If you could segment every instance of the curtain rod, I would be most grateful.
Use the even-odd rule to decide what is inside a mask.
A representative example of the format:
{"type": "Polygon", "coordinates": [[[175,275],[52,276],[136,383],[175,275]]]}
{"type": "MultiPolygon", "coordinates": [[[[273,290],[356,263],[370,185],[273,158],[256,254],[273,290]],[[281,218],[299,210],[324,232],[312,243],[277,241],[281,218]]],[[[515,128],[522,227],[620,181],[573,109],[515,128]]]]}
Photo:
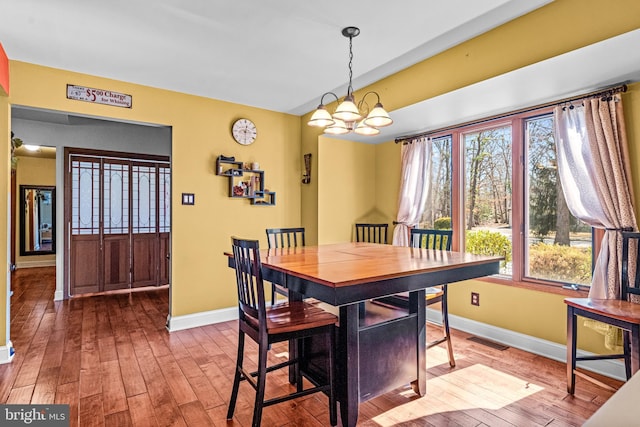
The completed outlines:
{"type": "Polygon", "coordinates": [[[410,135],[402,136],[395,139],[396,144],[401,142],[405,144],[410,140],[416,138],[423,137],[458,128],[482,123],[523,113],[529,112],[548,107],[585,99],[602,96],[611,96],[617,93],[622,93],[627,91],[627,83],[621,83],[608,88],[577,96],[571,97],[517,110],[504,114],[500,114],[477,120],[470,121],[437,129],[422,132],[410,135]]]}

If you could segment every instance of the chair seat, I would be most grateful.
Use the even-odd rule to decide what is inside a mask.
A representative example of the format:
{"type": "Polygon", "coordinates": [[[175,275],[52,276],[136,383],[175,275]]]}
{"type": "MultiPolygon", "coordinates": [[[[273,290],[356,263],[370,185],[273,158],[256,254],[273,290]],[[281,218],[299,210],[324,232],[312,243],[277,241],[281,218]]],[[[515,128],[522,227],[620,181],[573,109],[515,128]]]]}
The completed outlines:
{"type": "MultiPolygon", "coordinates": [[[[311,304],[304,301],[289,301],[274,305],[266,309],[267,323],[267,334],[272,335],[294,332],[335,324],[339,321],[336,316],[324,310],[316,304],[311,304]]],[[[258,319],[247,317],[248,322],[257,328],[258,324],[258,319]]]]}
{"type": "Polygon", "coordinates": [[[568,305],[580,310],[591,313],[616,319],[625,322],[633,324],[640,324],[640,304],[635,303],[623,300],[614,299],[608,300],[585,298],[567,298],[563,301],[568,305]]]}

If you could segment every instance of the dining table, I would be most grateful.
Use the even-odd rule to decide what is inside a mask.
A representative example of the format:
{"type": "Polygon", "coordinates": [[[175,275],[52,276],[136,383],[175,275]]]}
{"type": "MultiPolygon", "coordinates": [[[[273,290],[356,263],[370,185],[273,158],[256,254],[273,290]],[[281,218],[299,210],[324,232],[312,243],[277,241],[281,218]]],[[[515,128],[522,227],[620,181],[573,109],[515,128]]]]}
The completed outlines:
{"type": "MultiPolygon", "coordinates": [[[[467,253],[357,242],[286,248],[272,248],[261,252],[262,273],[264,279],[288,289],[288,298],[295,300],[312,298],[338,314],[336,361],[337,371],[337,392],[342,426],[356,426],[359,404],[372,398],[409,384],[415,393],[422,396],[426,391],[426,329],[425,288],[496,274],[504,257],[475,255],[467,253]],[[402,309],[375,302],[400,293],[408,293],[408,304],[402,309]]],[[[290,353],[295,356],[309,346],[296,346],[290,343],[290,353]]],[[[313,368],[327,365],[309,362],[307,372],[313,373],[313,368]]],[[[290,369],[289,378],[292,383],[296,382],[295,371],[290,369]]],[[[318,347],[307,352],[318,356],[318,347]]],[[[234,268],[233,258],[229,256],[229,266],[234,268]]],[[[324,374],[316,369],[320,377],[324,374]]]]}

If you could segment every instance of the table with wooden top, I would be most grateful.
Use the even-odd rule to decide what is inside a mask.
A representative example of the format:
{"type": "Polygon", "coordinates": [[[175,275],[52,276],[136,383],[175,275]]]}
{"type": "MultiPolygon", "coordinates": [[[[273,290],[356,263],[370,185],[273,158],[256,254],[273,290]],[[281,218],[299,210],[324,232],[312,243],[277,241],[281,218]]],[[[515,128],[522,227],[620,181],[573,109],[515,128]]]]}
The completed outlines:
{"type": "MultiPolygon", "coordinates": [[[[424,395],[426,386],[426,337],[425,288],[445,283],[451,283],[498,273],[501,257],[481,256],[464,253],[366,243],[343,243],[326,245],[261,250],[264,279],[288,288],[290,299],[314,298],[336,308],[339,316],[337,360],[338,378],[338,397],[343,426],[356,426],[359,403],[407,384],[419,395],[424,395]],[[365,301],[409,291],[409,308],[399,317],[396,310],[389,316],[376,314],[370,315],[363,309],[365,301]]],[[[229,257],[229,265],[233,268],[233,259],[229,257]]]]}

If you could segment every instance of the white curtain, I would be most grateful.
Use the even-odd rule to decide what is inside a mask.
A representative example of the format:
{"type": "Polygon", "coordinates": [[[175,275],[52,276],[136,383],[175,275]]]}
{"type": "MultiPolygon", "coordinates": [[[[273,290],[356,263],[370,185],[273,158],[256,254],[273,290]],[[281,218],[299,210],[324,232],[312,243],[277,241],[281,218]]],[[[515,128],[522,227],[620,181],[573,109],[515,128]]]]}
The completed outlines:
{"type": "Polygon", "coordinates": [[[393,244],[399,246],[409,246],[409,238],[408,233],[409,227],[416,227],[423,213],[430,183],[432,146],[430,138],[421,137],[413,140],[403,145],[401,155],[402,166],[396,225],[393,235],[393,244]]]}
{"type": "Polygon", "coordinates": [[[569,108],[556,107],[556,140],[558,163],[558,171],[567,204],[573,215],[592,226],[606,230],[599,255],[595,265],[589,297],[596,299],[609,299],[618,298],[620,293],[620,263],[622,244],[620,229],[637,229],[633,203],[633,194],[626,137],[624,129],[624,117],[619,96],[607,99],[596,98],[585,100],[584,105],[569,108]]]}

